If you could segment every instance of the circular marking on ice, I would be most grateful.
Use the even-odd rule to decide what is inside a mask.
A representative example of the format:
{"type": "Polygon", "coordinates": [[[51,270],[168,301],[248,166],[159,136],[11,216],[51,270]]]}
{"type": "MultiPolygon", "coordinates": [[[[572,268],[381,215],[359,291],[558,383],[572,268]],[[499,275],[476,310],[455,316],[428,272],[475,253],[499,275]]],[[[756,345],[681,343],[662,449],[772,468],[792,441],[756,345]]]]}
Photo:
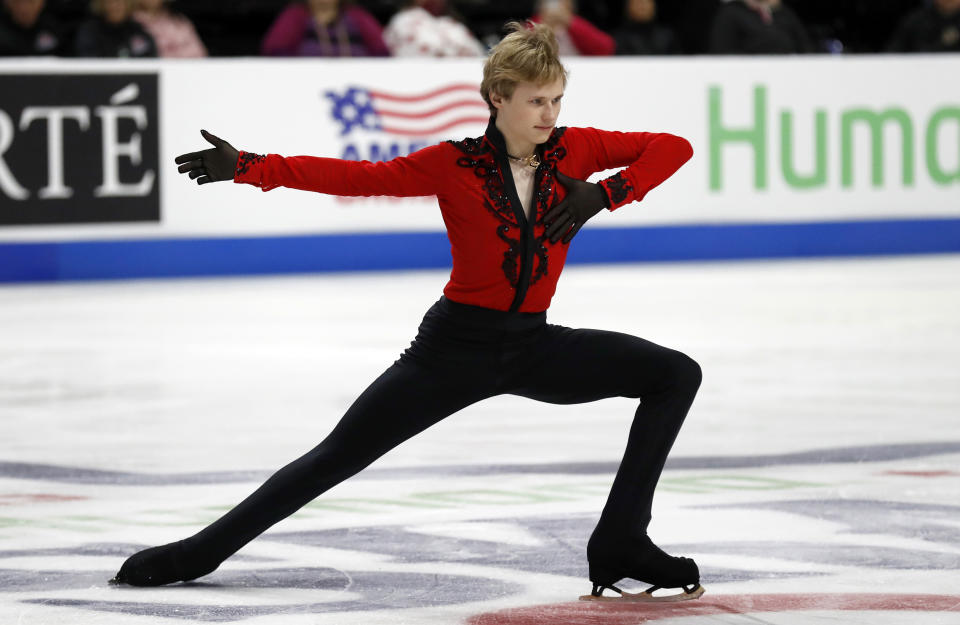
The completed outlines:
{"type": "Polygon", "coordinates": [[[724,595],[677,603],[621,603],[575,602],[511,609],[473,616],[468,621],[469,625],[554,625],[559,622],[568,625],[636,625],[670,618],[757,613],[812,611],[871,611],[960,612],[960,595],[874,594],[758,594],[754,595],[724,595]]]}
{"type": "Polygon", "coordinates": [[[63,495],[40,493],[19,493],[15,494],[0,494],[0,505],[10,505],[40,503],[47,503],[64,502],[86,500],[90,498],[83,496],[63,495]]]}
{"type": "Polygon", "coordinates": [[[906,470],[889,470],[882,473],[884,475],[890,475],[914,477],[936,477],[955,476],[960,475],[960,472],[945,470],[908,471],[906,470]]]}

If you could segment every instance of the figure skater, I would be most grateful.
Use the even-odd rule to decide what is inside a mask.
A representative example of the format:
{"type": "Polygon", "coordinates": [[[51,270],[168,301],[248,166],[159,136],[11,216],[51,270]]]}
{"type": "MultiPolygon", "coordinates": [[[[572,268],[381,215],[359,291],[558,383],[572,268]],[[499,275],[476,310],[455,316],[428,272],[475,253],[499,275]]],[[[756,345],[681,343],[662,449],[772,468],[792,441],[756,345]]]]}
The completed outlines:
{"type": "Polygon", "coordinates": [[[452,246],[453,269],[441,297],[426,313],[411,346],[362,393],[322,443],[284,467],[229,512],[191,537],[134,554],[123,565],[112,582],[140,586],[156,586],[203,577],[258,535],[409,438],[471,404],[503,393],[556,404],[584,403],[615,396],[639,399],[623,458],[586,552],[593,589],[584,599],[654,600],[653,588],[681,588],[668,599],[690,599],[702,595],[697,564],[691,559],[667,555],[647,537],[654,491],[666,459],[701,382],[701,367],[687,355],[630,335],[591,329],[575,329],[547,323],[546,312],[563,268],[570,241],[591,216],[640,200],[693,156],[688,140],[666,133],[600,131],[594,128],[556,127],[568,73],[559,60],[556,40],[549,26],[513,23],[484,64],[481,92],[491,111],[484,136],[438,144],[389,161],[373,163],[304,156],[286,157],[241,151],[206,131],[200,131],[213,148],[177,156],[178,169],[200,184],[230,180],[269,190],[280,186],[342,196],[436,196],[452,246]],[[623,593],[614,584],[629,577],[655,587],[642,593],[623,593]],[[623,170],[595,184],[583,181],[592,173],[623,166],[623,170]],[[603,596],[608,587],[620,596],[603,596]]]}

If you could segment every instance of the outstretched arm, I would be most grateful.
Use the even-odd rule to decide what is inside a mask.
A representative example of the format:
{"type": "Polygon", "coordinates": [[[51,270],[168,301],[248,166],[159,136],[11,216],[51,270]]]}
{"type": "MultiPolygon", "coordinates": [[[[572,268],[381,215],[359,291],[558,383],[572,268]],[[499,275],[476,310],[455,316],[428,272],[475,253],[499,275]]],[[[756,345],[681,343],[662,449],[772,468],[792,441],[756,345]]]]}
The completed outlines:
{"type": "Polygon", "coordinates": [[[386,162],[355,161],[330,158],[306,156],[283,157],[275,154],[261,155],[237,150],[227,142],[205,131],[200,132],[214,148],[182,155],[176,158],[180,173],[187,173],[200,184],[224,180],[231,180],[256,186],[266,192],[279,186],[334,195],[355,196],[429,196],[438,194],[444,177],[443,168],[447,156],[443,144],[425,148],[405,157],[398,157],[386,162]]]}

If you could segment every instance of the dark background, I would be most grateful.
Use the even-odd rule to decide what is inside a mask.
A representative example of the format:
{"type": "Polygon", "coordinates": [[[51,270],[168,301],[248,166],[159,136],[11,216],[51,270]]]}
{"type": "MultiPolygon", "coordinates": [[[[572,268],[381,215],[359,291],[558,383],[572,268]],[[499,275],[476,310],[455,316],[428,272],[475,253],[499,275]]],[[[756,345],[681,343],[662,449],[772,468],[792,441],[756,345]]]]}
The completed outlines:
{"type": "MultiPolygon", "coordinates": [[[[783,0],[799,15],[822,50],[837,50],[834,42],[840,41],[844,52],[865,53],[882,51],[897,25],[906,14],[924,5],[924,0],[783,0]]],[[[228,3],[221,0],[175,0],[170,7],[185,14],[193,20],[212,56],[258,55],[260,41],[272,22],[289,0],[237,0],[228,3]]],[[[722,0],[657,0],[659,19],[677,32],[684,51],[689,54],[705,54],[712,19],[722,0]]],[[[535,0],[449,0],[455,15],[464,20],[482,42],[493,43],[500,33],[504,23],[510,19],[523,20],[531,16],[535,0]]],[[[624,0],[579,0],[578,13],[604,30],[611,31],[617,27],[623,14],[624,0]]],[[[352,3],[366,8],[384,24],[405,4],[403,0],[356,0],[352,3]]],[[[59,14],[78,20],[87,15],[88,0],[49,0],[48,5],[59,14]]]]}

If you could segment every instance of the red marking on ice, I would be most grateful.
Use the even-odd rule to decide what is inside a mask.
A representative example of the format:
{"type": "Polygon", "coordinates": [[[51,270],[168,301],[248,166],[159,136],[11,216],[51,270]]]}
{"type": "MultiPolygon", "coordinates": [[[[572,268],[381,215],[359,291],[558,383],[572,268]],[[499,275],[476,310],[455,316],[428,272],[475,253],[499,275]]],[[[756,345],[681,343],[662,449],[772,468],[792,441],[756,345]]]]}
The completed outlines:
{"type": "Polygon", "coordinates": [[[883,472],[884,475],[892,475],[918,477],[932,477],[955,476],[960,475],[960,472],[945,470],[910,471],[900,470],[891,470],[883,472]]]}
{"type": "Polygon", "coordinates": [[[512,609],[474,616],[468,619],[469,625],[553,625],[560,623],[567,625],[635,625],[669,618],[737,614],[815,610],[960,612],[960,596],[941,595],[891,594],[759,594],[719,596],[677,603],[645,603],[574,602],[512,609]]]}
{"type": "Polygon", "coordinates": [[[47,503],[73,501],[87,500],[89,497],[48,494],[0,494],[0,505],[10,505],[34,503],[47,503]]]}

